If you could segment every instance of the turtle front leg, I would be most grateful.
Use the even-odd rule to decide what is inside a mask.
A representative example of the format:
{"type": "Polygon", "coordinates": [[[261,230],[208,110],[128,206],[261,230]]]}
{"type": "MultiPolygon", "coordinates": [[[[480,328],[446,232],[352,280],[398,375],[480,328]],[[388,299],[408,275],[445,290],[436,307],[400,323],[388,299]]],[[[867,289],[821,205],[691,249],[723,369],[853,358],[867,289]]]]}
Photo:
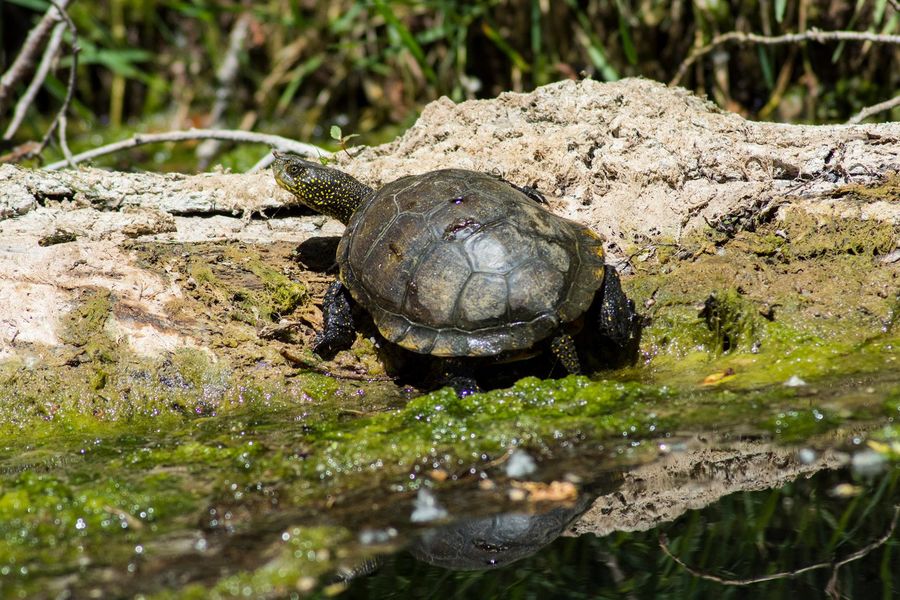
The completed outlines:
{"type": "Polygon", "coordinates": [[[354,341],[356,330],[353,320],[350,294],[347,289],[340,281],[336,280],[328,287],[322,304],[323,318],[323,330],[317,334],[314,342],[313,351],[322,358],[330,361],[339,351],[349,349],[354,341]]]}
{"type": "Polygon", "coordinates": [[[634,302],[625,296],[616,269],[606,264],[603,284],[601,289],[602,297],[599,310],[598,321],[598,331],[603,338],[614,345],[614,355],[622,362],[632,362],[636,358],[641,332],[641,317],[635,310],[634,302]]]}

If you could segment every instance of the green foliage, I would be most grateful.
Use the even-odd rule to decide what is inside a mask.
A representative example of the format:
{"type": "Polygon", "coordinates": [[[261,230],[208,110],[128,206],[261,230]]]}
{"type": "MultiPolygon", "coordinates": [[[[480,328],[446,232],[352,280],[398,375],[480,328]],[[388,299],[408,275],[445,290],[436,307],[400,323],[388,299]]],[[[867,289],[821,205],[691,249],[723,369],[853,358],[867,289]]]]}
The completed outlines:
{"type": "MultiPolygon", "coordinates": [[[[900,16],[886,1],[847,3],[828,11],[815,4],[802,12],[791,2],[693,3],[687,11],[671,0],[638,0],[542,2],[538,0],[429,0],[425,2],[342,0],[325,3],[282,3],[271,0],[252,4],[248,33],[238,54],[239,70],[222,125],[233,127],[252,114],[256,128],[329,143],[328,123],[351,124],[369,142],[382,128],[410,122],[423,104],[444,94],[456,101],[495,95],[506,90],[524,91],[561,78],[594,77],[607,80],[636,75],[668,81],[692,49],[709,42],[714,36],[734,30],[775,35],[812,28],[893,33],[900,27],[900,16]]],[[[97,1],[72,3],[69,10],[79,30],[79,78],[69,126],[74,150],[97,144],[97,133],[119,139],[130,122],[151,127],[204,125],[220,86],[216,76],[235,25],[245,10],[223,3],[97,1]]],[[[897,55],[889,45],[848,43],[764,47],[734,44],[700,60],[682,82],[751,117],[820,122],[844,120],[861,108],[891,96],[900,82],[897,55]]],[[[49,5],[39,0],[18,0],[5,7],[0,33],[2,56],[12,57],[23,40],[23,34],[49,5]]],[[[34,105],[35,116],[21,128],[14,142],[38,138],[64,93],[64,84],[54,76],[45,83],[49,94],[34,105]]],[[[248,156],[239,167],[256,162],[248,156]]]]}

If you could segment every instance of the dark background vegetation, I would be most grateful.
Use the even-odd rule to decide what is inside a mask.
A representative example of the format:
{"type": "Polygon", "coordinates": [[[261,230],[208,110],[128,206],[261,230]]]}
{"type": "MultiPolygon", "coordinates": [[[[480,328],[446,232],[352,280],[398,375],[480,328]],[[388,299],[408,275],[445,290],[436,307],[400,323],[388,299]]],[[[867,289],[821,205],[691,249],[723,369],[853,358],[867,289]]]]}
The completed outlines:
{"type": "MultiPolygon", "coordinates": [[[[327,141],[331,124],[362,135],[364,144],[384,141],[410,125],[424,104],[444,94],[455,100],[492,97],[505,90],[526,91],[559,79],[589,77],[606,81],[635,75],[668,82],[693,48],[708,42],[713,36],[733,30],[769,35],[812,29],[899,33],[898,3],[891,0],[505,0],[398,2],[379,0],[267,0],[263,1],[73,0],[68,11],[79,30],[80,56],[75,100],[70,111],[69,130],[73,151],[132,133],[214,125],[278,133],[300,140],[327,141]],[[247,34],[238,54],[239,66],[222,119],[211,124],[210,113],[219,86],[215,75],[227,53],[230,33],[243,18],[247,34]]],[[[900,48],[894,45],[855,42],[807,43],[777,46],[727,45],[699,60],[680,84],[710,96],[721,106],[751,118],[797,122],[843,122],[861,108],[893,97],[900,86],[900,48]]],[[[44,0],[0,0],[0,71],[5,71],[31,28],[50,5],[44,0]]],[[[60,62],[12,144],[39,138],[64,98],[69,49],[65,44],[60,62]]],[[[0,124],[10,118],[8,106],[0,124]]],[[[52,147],[47,157],[59,157],[52,147]]]]}

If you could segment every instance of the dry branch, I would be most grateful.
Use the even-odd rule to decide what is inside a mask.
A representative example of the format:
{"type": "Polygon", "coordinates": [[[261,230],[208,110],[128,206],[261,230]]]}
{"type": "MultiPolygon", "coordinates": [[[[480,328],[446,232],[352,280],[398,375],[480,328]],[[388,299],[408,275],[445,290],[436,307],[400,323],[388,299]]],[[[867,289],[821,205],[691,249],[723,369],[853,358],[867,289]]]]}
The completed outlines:
{"type": "Polygon", "coordinates": [[[17,103],[11,120],[3,136],[3,140],[11,140],[23,121],[28,111],[51,69],[53,63],[56,59],[66,25],[60,22],[53,30],[50,40],[46,47],[36,74],[17,103]]]}
{"type": "Polygon", "coordinates": [[[890,110],[895,107],[900,106],[900,95],[893,98],[863,109],[846,122],[849,124],[858,124],[867,118],[881,112],[890,110]]]}
{"type": "Polygon", "coordinates": [[[31,72],[40,50],[56,25],[61,19],[59,9],[65,9],[71,0],[60,0],[55,5],[49,8],[38,24],[30,31],[22,48],[14,61],[0,80],[0,115],[4,112],[7,99],[13,88],[31,72]]]}
{"type": "MultiPolygon", "coordinates": [[[[73,98],[76,83],[77,65],[77,59],[80,49],[77,42],[77,28],[61,4],[54,0],[50,0],[64,20],[70,32],[71,38],[70,43],[72,53],[66,95],[62,105],[47,130],[38,147],[33,151],[32,155],[39,155],[43,150],[56,130],[64,119],[73,98]]],[[[66,155],[66,161],[74,167],[65,137],[65,129],[62,127],[60,137],[61,145],[66,155]]]]}
{"type": "Polygon", "coordinates": [[[153,134],[138,134],[129,139],[102,146],[73,156],[70,161],[59,161],[46,166],[46,169],[55,170],[70,164],[78,164],[102,156],[147,144],[208,139],[264,144],[283,151],[310,156],[332,156],[329,151],[313,145],[295,141],[281,136],[236,130],[188,129],[190,130],[153,134]]]}
{"type": "Polygon", "coordinates": [[[716,36],[708,44],[692,51],[688,57],[682,62],[669,85],[679,85],[687,70],[700,58],[726,43],[777,45],[813,41],[821,43],[832,41],[857,41],[877,43],[900,44],[900,35],[877,34],[868,32],[840,31],[822,31],[815,29],[811,29],[804,32],[777,36],[770,36],[734,31],[716,36]]]}
{"type": "MultiPolygon", "coordinates": [[[[248,33],[251,20],[250,13],[246,13],[237,19],[229,37],[228,49],[222,62],[216,74],[218,84],[215,94],[215,101],[211,110],[208,123],[211,128],[219,128],[224,114],[232,95],[239,70],[239,54],[243,48],[248,33]]],[[[222,145],[216,140],[207,140],[199,145],[196,150],[199,168],[205,170],[222,145]]]]}

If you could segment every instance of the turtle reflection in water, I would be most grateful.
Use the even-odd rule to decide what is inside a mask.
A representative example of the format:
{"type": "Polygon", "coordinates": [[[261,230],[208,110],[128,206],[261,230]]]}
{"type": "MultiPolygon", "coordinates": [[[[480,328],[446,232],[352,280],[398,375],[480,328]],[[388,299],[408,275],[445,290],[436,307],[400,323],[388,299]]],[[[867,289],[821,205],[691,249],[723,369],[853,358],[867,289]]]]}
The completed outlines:
{"type": "Polygon", "coordinates": [[[367,310],[383,338],[412,352],[443,358],[448,380],[461,395],[479,389],[471,375],[478,362],[508,362],[551,352],[570,374],[633,360],[641,327],[632,302],[624,296],[615,270],[605,265],[601,239],[587,227],[555,215],[539,205],[540,196],[527,188],[519,188],[489,174],[459,169],[446,169],[398,179],[376,191],[344,173],[294,156],[277,154],[274,166],[275,180],[312,210],[338,219],[347,226],[337,250],[339,277],[328,289],[323,306],[324,325],[313,350],[327,360],[352,344],[356,331],[351,302],[367,310]]]}
{"type": "MultiPolygon", "coordinates": [[[[533,555],[555,540],[590,507],[595,498],[594,494],[581,494],[573,504],[554,507],[539,513],[502,513],[490,516],[462,518],[449,524],[427,529],[418,535],[406,549],[415,559],[441,568],[458,571],[490,570],[500,568],[533,555]]],[[[331,582],[347,584],[358,578],[376,573],[386,561],[381,557],[376,556],[353,566],[341,568],[332,578],[331,582]]]]}
{"type": "Polygon", "coordinates": [[[540,514],[508,513],[486,517],[465,519],[448,525],[425,531],[408,549],[416,559],[441,567],[454,570],[477,570],[498,568],[532,555],[561,535],[570,524],[590,507],[594,496],[582,495],[574,505],[553,508],[540,514]]]}

